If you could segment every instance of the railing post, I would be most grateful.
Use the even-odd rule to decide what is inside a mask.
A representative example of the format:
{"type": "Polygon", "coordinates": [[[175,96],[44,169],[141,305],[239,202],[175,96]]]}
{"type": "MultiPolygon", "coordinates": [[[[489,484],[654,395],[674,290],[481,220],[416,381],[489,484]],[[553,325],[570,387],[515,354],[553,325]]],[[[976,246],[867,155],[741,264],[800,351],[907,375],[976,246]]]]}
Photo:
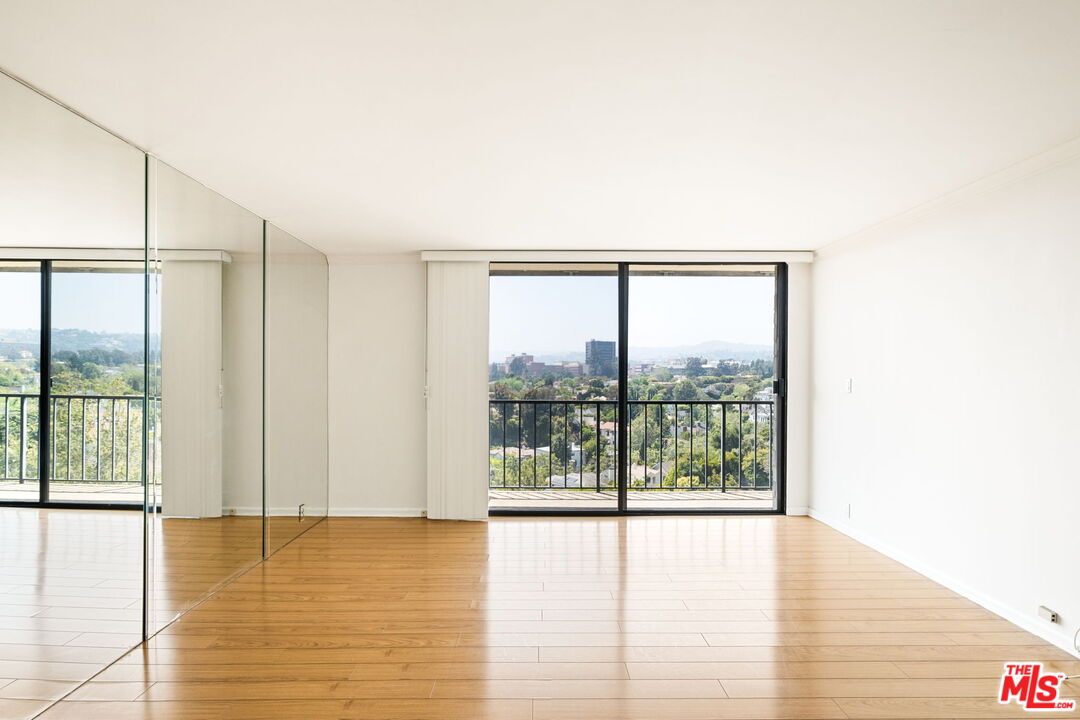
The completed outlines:
{"type": "Polygon", "coordinates": [[[706,404],[705,425],[705,441],[704,464],[704,479],[705,489],[709,490],[709,456],[710,434],[709,435],[710,426],[711,404],[706,404]]]}
{"type": "Polygon", "coordinates": [[[111,406],[110,429],[110,481],[115,482],[116,476],[116,401],[114,397],[110,402],[111,406]]]}
{"type": "Polygon", "coordinates": [[[81,400],[80,433],[80,473],[83,480],[87,480],[87,460],[86,456],[87,436],[86,412],[87,410],[87,400],[84,396],[81,400]]]}
{"type": "Polygon", "coordinates": [[[19,483],[24,485],[26,477],[26,459],[28,442],[26,438],[27,434],[26,397],[20,397],[20,458],[19,483]]]}
{"type": "Polygon", "coordinates": [[[726,439],[727,417],[727,405],[722,402],[720,407],[721,411],[721,441],[720,445],[721,461],[721,491],[726,493],[726,439]]]}
{"type": "Polygon", "coordinates": [[[3,440],[4,444],[3,449],[3,478],[7,479],[9,470],[8,455],[9,451],[8,447],[9,443],[9,398],[4,395],[4,425],[3,440]]]}
{"type": "Polygon", "coordinates": [[[601,441],[602,436],[601,425],[601,415],[600,404],[597,402],[596,409],[596,493],[601,491],[600,483],[601,465],[601,450],[602,446],[601,441]]]}
{"type": "Polygon", "coordinates": [[[101,432],[102,428],[101,407],[101,401],[99,397],[95,403],[95,480],[101,480],[101,432]]]}
{"type": "Polygon", "coordinates": [[[71,399],[69,396],[66,403],[66,433],[65,437],[66,461],[66,469],[65,476],[67,480],[71,480],[71,418],[71,399]]]}
{"type": "Polygon", "coordinates": [[[131,398],[125,399],[125,411],[126,415],[125,422],[125,452],[124,475],[125,481],[131,482],[130,467],[131,429],[131,398]]]}
{"type": "Polygon", "coordinates": [[[695,429],[694,420],[694,405],[692,402],[688,407],[690,416],[689,421],[689,431],[690,435],[689,442],[689,466],[690,488],[693,488],[696,477],[696,472],[694,468],[694,433],[695,429]]]}
{"type": "Polygon", "coordinates": [[[754,410],[754,420],[753,424],[754,430],[754,455],[753,459],[754,467],[753,484],[756,491],[758,484],[758,466],[759,462],[758,447],[759,425],[758,403],[753,404],[754,410]]]}

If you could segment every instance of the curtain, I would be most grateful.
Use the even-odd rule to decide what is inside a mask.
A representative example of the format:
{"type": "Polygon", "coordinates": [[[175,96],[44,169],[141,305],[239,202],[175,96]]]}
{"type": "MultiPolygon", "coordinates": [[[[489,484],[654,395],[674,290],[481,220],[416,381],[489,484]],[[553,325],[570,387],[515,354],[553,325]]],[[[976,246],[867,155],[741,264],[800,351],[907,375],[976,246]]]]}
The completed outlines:
{"type": "Polygon", "coordinates": [[[487,518],[488,490],[488,262],[433,261],[428,263],[427,312],[427,495],[428,517],[433,519],[482,520],[487,518]]]}

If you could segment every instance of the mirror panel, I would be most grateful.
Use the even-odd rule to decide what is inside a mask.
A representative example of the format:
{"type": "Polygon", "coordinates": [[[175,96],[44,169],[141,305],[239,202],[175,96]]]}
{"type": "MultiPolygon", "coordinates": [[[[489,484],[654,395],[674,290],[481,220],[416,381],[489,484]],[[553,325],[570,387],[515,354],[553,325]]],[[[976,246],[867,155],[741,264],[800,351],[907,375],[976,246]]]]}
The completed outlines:
{"type": "Polygon", "coordinates": [[[9,77],[0,74],[0,216],[0,247],[82,248],[143,248],[144,235],[144,153],[9,77]]]}
{"type": "Polygon", "coordinates": [[[266,234],[266,435],[267,549],[272,552],[309,528],[327,513],[328,454],[327,449],[327,344],[328,270],[326,256],[269,223],[266,234]]]}
{"type": "MultiPolygon", "coordinates": [[[[20,604],[35,607],[29,628],[18,627],[36,660],[61,662],[77,645],[81,675],[68,673],[71,690],[230,580],[314,525],[327,514],[327,326],[328,268],[325,256],[227,199],[5,75],[0,74],[0,296],[0,595],[18,586],[20,604]]],[[[43,700],[26,711],[35,714],[52,702],[43,700]]]]}
{"type": "Polygon", "coordinates": [[[161,388],[154,418],[154,449],[150,535],[151,605],[154,629],[176,617],[226,581],[255,564],[262,556],[262,487],[261,460],[262,390],[262,219],[164,163],[150,159],[151,214],[151,337],[160,341],[160,353],[154,353],[152,386],[161,388]]]}
{"type": "Polygon", "coordinates": [[[1,645],[9,660],[33,659],[35,663],[7,663],[0,704],[30,717],[52,702],[19,689],[41,681],[41,676],[20,677],[18,673],[62,662],[63,677],[49,682],[48,697],[62,696],[138,644],[143,633],[143,497],[141,462],[142,436],[138,419],[143,399],[140,379],[144,373],[143,272],[145,155],[105,131],[5,75],[0,75],[0,400],[0,472],[0,618],[1,645]],[[121,455],[130,444],[131,465],[121,455]]]}

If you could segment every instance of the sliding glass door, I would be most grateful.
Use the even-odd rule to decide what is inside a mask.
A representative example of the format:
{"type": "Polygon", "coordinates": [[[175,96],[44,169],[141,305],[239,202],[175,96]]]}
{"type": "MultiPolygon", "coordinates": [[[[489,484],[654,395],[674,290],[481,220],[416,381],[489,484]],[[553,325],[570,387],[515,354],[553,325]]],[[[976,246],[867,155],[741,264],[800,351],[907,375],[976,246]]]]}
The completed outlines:
{"type": "Polygon", "coordinates": [[[618,331],[618,267],[614,265],[499,265],[491,265],[489,368],[489,507],[498,510],[540,509],[618,510],[617,427],[619,389],[616,354],[618,331]]]}
{"type": "Polygon", "coordinates": [[[0,268],[0,422],[3,477],[0,481],[0,502],[24,502],[44,505],[141,506],[143,501],[142,462],[143,354],[143,263],[139,261],[48,260],[3,263],[0,268]]]}
{"type": "Polygon", "coordinates": [[[492,264],[489,408],[489,502],[492,511],[775,512],[783,510],[783,424],[784,404],[786,269],[784,265],[691,264],[615,265],[492,264]]]}
{"type": "Polygon", "coordinates": [[[39,448],[39,412],[41,393],[40,354],[41,330],[41,262],[1,261],[0,266],[0,401],[3,405],[0,409],[0,473],[0,501],[38,502],[40,493],[39,448]]]}
{"type": "Polygon", "coordinates": [[[629,270],[628,456],[629,474],[628,509],[661,510],[774,510],[777,506],[776,460],[777,394],[776,270],[774,266],[710,265],[630,265],[629,270]]]}

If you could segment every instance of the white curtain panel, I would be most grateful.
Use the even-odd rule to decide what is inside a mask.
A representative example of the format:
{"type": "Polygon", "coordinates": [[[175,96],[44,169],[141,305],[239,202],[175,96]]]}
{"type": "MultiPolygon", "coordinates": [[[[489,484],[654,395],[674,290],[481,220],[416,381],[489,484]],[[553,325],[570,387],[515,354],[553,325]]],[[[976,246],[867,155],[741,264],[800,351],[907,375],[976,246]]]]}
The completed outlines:
{"type": "Polygon", "coordinates": [[[162,514],[173,517],[220,517],[222,513],[223,449],[222,371],[223,363],[222,278],[223,270],[221,261],[167,261],[162,263],[161,330],[161,375],[162,397],[161,411],[162,453],[162,514]]]}
{"type": "Polygon", "coordinates": [[[488,321],[489,279],[487,262],[435,261],[427,263],[427,502],[429,519],[486,520],[488,505],[488,321]]]}

